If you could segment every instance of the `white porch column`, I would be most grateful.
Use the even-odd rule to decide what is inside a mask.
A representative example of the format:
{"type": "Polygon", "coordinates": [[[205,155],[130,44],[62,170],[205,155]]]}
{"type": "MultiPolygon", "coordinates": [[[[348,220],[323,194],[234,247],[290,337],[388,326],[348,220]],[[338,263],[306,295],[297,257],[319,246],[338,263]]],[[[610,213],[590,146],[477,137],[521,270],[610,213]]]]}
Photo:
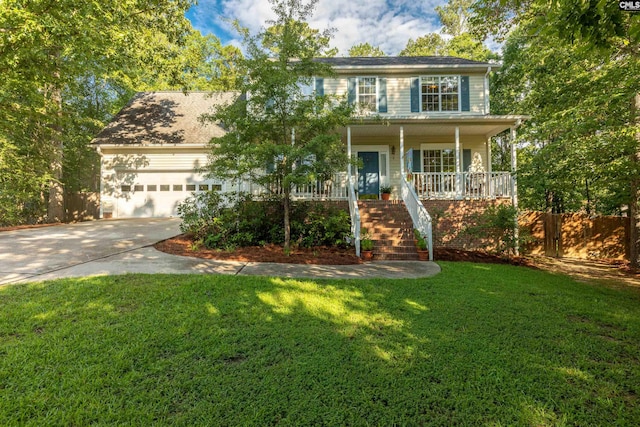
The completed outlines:
{"type": "Polygon", "coordinates": [[[487,170],[486,179],[486,188],[485,193],[487,197],[492,197],[493,191],[491,188],[492,161],[492,153],[491,138],[487,138],[486,143],[486,158],[487,163],[486,172],[487,170]]]}
{"type": "Polygon", "coordinates": [[[519,247],[518,243],[519,235],[518,224],[517,220],[518,216],[518,205],[517,182],[517,159],[516,142],[515,144],[516,136],[516,127],[511,127],[511,165],[512,195],[512,204],[516,211],[516,223],[514,231],[515,243],[515,247],[514,249],[515,255],[519,255],[519,247]]]}
{"type": "Polygon", "coordinates": [[[459,128],[457,125],[455,128],[455,165],[456,179],[455,183],[456,187],[455,189],[456,197],[459,198],[462,196],[461,167],[461,158],[460,135],[459,128]]]}
{"type": "Polygon", "coordinates": [[[404,149],[404,137],[403,126],[400,126],[400,173],[401,177],[405,177],[404,164],[404,154],[405,156],[404,149]]]}
{"type": "Polygon", "coordinates": [[[517,172],[517,156],[515,140],[516,138],[516,128],[512,126],[511,131],[511,136],[510,140],[511,144],[511,169],[512,191],[512,201],[513,205],[517,210],[518,206],[517,185],[516,170],[517,172]]]}
{"type": "Polygon", "coordinates": [[[352,163],[351,132],[351,128],[349,125],[347,128],[347,145],[348,165],[347,164],[348,179],[351,180],[352,172],[352,166],[351,161],[352,163]]]}

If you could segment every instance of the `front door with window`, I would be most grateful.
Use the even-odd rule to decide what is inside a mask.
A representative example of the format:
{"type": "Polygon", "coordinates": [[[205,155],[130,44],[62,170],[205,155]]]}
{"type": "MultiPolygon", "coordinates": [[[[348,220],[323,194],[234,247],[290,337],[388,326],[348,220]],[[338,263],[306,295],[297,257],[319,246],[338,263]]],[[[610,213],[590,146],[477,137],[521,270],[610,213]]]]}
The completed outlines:
{"type": "Polygon", "coordinates": [[[359,195],[378,195],[379,193],[380,182],[379,153],[377,152],[358,152],[358,158],[362,166],[358,168],[358,189],[359,195]]]}

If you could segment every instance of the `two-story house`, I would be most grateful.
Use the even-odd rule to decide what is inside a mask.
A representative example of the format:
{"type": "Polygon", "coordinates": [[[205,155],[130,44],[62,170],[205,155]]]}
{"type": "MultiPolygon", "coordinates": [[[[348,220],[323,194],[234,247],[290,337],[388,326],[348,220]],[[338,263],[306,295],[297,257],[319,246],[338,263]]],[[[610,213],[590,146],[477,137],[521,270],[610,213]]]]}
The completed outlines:
{"type": "MultiPolygon", "coordinates": [[[[491,116],[489,101],[489,75],[498,65],[450,57],[381,57],[377,58],[321,58],[316,60],[331,64],[336,74],[330,78],[315,78],[311,89],[321,94],[343,95],[357,106],[357,118],[342,131],[346,151],[359,160],[359,167],[340,174],[330,181],[295,189],[294,194],[299,198],[349,200],[354,223],[359,215],[357,199],[378,198],[382,186],[393,188],[392,199],[403,202],[417,228],[425,234],[431,234],[430,210],[436,210],[451,223],[465,221],[457,215],[499,200],[516,202],[515,180],[509,171],[492,171],[490,137],[510,129],[513,136],[524,116],[491,116]]],[[[238,94],[227,93],[210,95],[202,93],[158,92],[138,94],[93,141],[102,156],[101,217],[144,217],[176,215],[177,204],[192,192],[216,188],[228,191],[261,191],[247,183],[213,181],[205,179],[197,170],[207,163],[207,141],[225,131],[220,126],[198,122],[199,115],[238,94]]],[[[452,235],[449,240],[451,244],[462,246],[452,235]]]]}

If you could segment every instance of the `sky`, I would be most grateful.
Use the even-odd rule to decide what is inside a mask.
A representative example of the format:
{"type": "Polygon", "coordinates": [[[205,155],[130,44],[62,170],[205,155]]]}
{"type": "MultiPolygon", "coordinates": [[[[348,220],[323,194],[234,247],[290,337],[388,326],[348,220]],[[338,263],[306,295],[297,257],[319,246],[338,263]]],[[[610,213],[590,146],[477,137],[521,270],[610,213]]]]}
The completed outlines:
{"type": "MultiPolygon", "coordinates": [[[[338,56],[346,56],[350,47],[356,44],[367,42],[374,46],[378,46],[388,55],[397,55],[406,45],[408,40],[417,38],[431,32],[440,32],[441,26],[434,7],[446,4],[448,0],[319,0],[314,15],[309,21],[311,27],[321,30],[331,28],[335,30],[331,45],[339,49],[338,56]]],[[[237,20],[253,34],[257,33],[263,27],[267,26],[265,21],[275,18],[268,0],[199,0],[198,4],[190,9],[186,15],[194,27],[204,34],[215,34],[224,45],[230,43],[240,46],[240,39],[231,26],[232,20],[237,20]]]]}

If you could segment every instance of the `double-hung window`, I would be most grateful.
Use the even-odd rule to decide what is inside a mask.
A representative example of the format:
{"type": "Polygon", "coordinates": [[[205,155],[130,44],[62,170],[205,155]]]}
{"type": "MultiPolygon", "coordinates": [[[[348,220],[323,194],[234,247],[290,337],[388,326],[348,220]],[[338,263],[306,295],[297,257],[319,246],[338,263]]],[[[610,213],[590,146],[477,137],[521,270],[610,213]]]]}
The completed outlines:
{"type": "Polygon", "coordinates": [[[460,76],[424,76],[420,78],[421,111],[426,112],[456,112],[460,111],[460,85],[460,76]]]}
{"type": "Polygon", "coordinates": [[[359,77],[357,80],[357,88],[356,92],[357,96],[357,104],[361,111],[372,112],[378,112],[377,103],[378,96],[377,91],[377,77],[359,77]]]}
{"type": "Polygon", "coordinates": [[[444,172],[446,173],[455,172],[455,149],[432,149],[430,150],[423,150],[423,171],[427,173],[440,173],[444,172]]]}

